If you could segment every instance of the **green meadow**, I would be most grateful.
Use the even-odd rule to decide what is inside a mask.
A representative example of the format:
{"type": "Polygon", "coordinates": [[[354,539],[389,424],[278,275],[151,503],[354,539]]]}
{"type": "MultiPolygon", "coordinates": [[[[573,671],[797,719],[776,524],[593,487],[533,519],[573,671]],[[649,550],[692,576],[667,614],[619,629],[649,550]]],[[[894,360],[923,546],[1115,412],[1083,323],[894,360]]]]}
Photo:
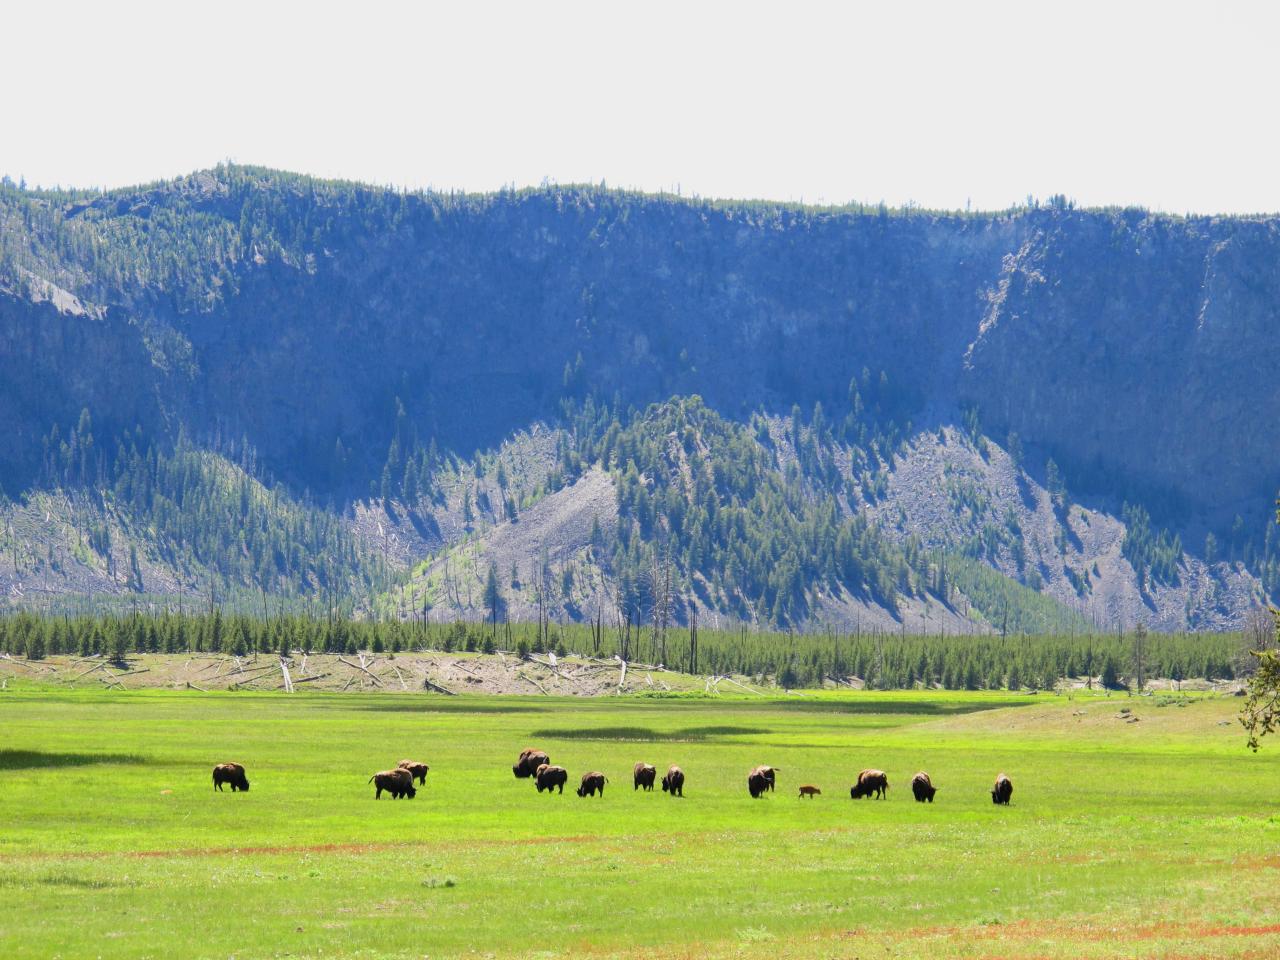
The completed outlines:
{"type": "Polygon", "coordinates": [[[2,957],[573,957],[1280,957],[1280,746],[1249,754],[1230,697],[1038,696],[964,692],[822,693],[782,698],[546,698],[11,689],[0,694],[0,949],[2,957]],[[415,800],[376,800],[368,777],[403,758],[424,759],[432,770],[415,800]],[[525,746],[540,746],[571,773],[564,795],[540,795],[510,767],[525,746]],[[631,768],[635,761],[681,765],[688,775],[684,799],[632,791],[631,768]],[[849,785],[863,767],[884,768],[892,781],[887,800],[849,800],[849,785]],[[251,791],[214,793],[210,768],[224,759],[247,765],[251,791]],[[745,788],[746,771],[760,762],[780,767],[777,791],[753,802],[745,788]],[[573,795],[580,774],[595,768],[611,778],[602,800],[573,795]],[[908,780],[923,768],[940,788],[934,805],[913,802],[908,780]],[[1014,780],[1013,805],[994,807],[989,787],[1001,770],[1014,780]],[[824,790],[814,801],[796,797],[805,782],[824,790]]]}

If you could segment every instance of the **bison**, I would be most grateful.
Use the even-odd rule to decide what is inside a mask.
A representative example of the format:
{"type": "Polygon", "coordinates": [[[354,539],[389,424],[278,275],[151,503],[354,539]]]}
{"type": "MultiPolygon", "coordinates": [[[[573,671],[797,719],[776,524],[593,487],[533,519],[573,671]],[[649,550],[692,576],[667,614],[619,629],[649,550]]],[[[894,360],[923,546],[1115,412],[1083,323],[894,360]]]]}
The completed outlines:
{"type": "Polygon", "coordinates": [[[1013,790],[1012,782],[1004,773],[1000,773],[996,778],[991,793],[993,803],[999,805],[1003,804],[1005,805],[1009,804],[1013,790]]]}
{"type": "Polygon", "coordinates": [[[375,799],[380,799],[381,793],[386,790],[395,800],[407,797],[411,799],[416,796],[416,790],[413,785],[413,777],[408,770],[398,767],[392,770],[381,771],[373,775],[368,782],[375,783],[375,799]]]}
{"type": "Polygon", "coordinates": [[[859,773],[856,784],[851,787],[850,794],[852,800],[875,795],[878,800],[884,798],[888,787],[888,777],[883,771],[872,769],[865,769],[859,773]]]}
{"type": "Polygon", "coordinates": [[[249,790],[249,785],[243,765],[233,762],[217,764],[212,771],[213,788],[220,792],[224,783],[229,784],[233,792],[249,790]]]}
{"type": "Polygon", "coordinates": [[[774,790],[778,768],[762,765],[754,768],[748,775],[748,788],[752,798],[759,798],[764,792],[774,790]]]}
{"type": "Polygon", "coordinates": [[[821,795],[821,791],[817,786],[811,785],[803,785],[799,787],[799,791],[798,798],[808,797],[810,799],[817,795],[821,795]]]}
{"type": "Polygon", "coordinates": [[[580,797],[595,796],[597,792],[602,799],[605,785],[608,781],[604,773],[593,771],[582,775],[581,782],[576,794],[580,797]]]}
{"type": "Polygon", "coordinates": [[[516,778],[527,778],[534,777],[541,765],[550,763],[550,757],[543,751],[532,747],[521,752],[517,764],[513,765],[513,772],[516,778]]]}
{"type": "Polygon", "coordinates": [[[535,784],[539,794],[545,790],[550,793],[558,787],[560,793],[563,794],[563,788],[567,780],[567,771],[562,766],[554,766],[544,762],[537,769],[535,773],[535,784]]]}
{"type": "Polygon", "coordinates": [[[398,768],[407,770],[413,778],[417,780],[420,785],[425,785],[425,778],[430,769],[428,764],[409,760],[401,760],[397,766],[398,768]]]}
{"type": "Polygon", "coordinates": [[[633,790],[637,790],[643,788],[647,791],[652,791],[653,789],[656,777],[656,769],[654,765],[642,762],[637,762],[634,767],[633,776],[633,790]]]}
{"type": "Polygon", "coordinates": [[[931,780],[927,772],[921,771],[914,775],[911,781],[911,786],[914,797],[917,802],[933,802],[937,788],[932,785],[931,780]]]}
{"type": "Polygon", "coordinates": [[[683,796],[683,786],[685,777],[684,773],[680,767],[675,765],[671,765],[662,780],[662,790],[674,796],[683,796]]]}

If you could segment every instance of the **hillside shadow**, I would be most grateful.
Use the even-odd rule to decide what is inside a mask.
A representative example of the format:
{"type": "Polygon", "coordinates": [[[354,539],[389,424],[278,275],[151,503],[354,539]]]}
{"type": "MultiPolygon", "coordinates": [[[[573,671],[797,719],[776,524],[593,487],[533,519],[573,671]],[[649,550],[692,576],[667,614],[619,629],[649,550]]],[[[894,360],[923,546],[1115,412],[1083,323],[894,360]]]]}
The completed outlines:
{"type": "Polygon", "coordinates": [[[0,749],[0,770],[12,770],[85,766],[99,764],[146,764],[151,762],[147,757],[134,754],[118,754],[62,753],[24,750],[0,749]]]}
{"type": "Polygon", "coordinates": [[[688,728],[671,731],[660,731],[643,727],[610,727],[588,728],[544,729],[531,732],[530,736],[554,739],[601,741],[697,742],[719,737],[750,736],[773,733],[769,729],[753,727],[718,726],[688,728]]]}

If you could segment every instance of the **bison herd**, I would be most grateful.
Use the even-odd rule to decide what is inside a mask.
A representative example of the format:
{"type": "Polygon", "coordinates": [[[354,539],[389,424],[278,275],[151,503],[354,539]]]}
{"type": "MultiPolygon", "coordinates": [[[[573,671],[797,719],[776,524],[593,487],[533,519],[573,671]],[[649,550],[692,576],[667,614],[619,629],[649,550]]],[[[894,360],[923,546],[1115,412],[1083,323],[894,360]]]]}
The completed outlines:
{"type": "MultiPolygon", "coordinates": [[[[527,748],[521,752],[512,770],[516,778],[533,779],[538,793],[563,793],[569,774],[564,767],[551,764],[549,755],[541,749],[527,748]]],[[[368,782],[375,785],[375,800],[385,791],[394,799],[416,797],[415,779],[422,786],[430,769],[427,763],[403,759],[396,768],[375,773],[368,782]]],[[[885,799],[889,785],[887,774],[881,770],[868,768],[861,771],[850,789],[850,799],[870,798],[885,799]]],[[[248,791],[249,785],[243,764],[228,762],[213,767],[213,786],[220,792],[224,784],[230,785],[233,792],[248,791]]],[[[761,764],[753,768],[747,775],[747,787],[752,799],[759,798],[775,789],[777,774],[781,768],[761,764]]],[[[578,797],[603,797],[608,778],[601,771],[591,771],[582,775],[577,792],[578,797]]],[[[934,786],[928,773],[921,771],[912,776],[910,784],[915,801],[932,803],[939,788],[934,786]]],[[[641,761],[635,764],[633,770],[633,790],[652,791],[658,774],[655,765],[641,761]]],[[[672,796],[683,797],[685,774],[679,766],[671,765],[661,780],[662,790],[672,796]]],[[[996,778],[991,793],[993,804],[1009,805],[1013,790],[1012,781],[1001,772],[996,778]]],[[[799,796],[811,799],[823,793],[816,785],[806,784],[799,787],[799,796]]]]}

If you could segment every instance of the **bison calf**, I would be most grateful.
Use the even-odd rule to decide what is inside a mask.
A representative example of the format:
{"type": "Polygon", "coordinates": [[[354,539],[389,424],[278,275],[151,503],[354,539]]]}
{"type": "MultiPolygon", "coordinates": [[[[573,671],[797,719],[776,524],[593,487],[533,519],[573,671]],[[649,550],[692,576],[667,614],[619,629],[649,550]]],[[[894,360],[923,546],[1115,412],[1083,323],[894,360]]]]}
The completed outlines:
{"type": "Polygon", "coordinates": [[[874,795],[879,799],[884,798],[888,787],[888,779],[886,774],[882,771],[874,769],[865,769],[859,773],[856,784],[851,787],[850,795],[853,800],[874,795]]]}
{"type": "Polygon", "coordinates": [[[1013,789],[1012,784],[1010,780],[1004,773],[1000,773],[996,778],[991,794],[993,803],[998,805],[1002,804],[1009,805],[1013,789]]]}
{"type": "Polygon", "coordinates": [[[416,790],[413,785],[413,778],[408,770],[398,767],[393,770],[382,771],[374,774],[368,782],[375,783],[375,799],[380,799],[381,793],[386,790],[395,800],[407,797],[411,799],[416,796],[416,790]]]}
{"type": "Polygon", "coordinates": [[[637,762],[634,767],[633,776],[633,790],[637,790],[642,788],[649,792],[653,790],[656,777],[656,769],[654,765],[642,762],[637,762]]]}
{"type": "Polygon", "coordinates": [[[597,771],[593,771],[583,774],[577,793],[579,797],[595,796],[597,791],[602,798],[607,779],[603,773],[597,771]]]}
{"type": "Polygon", "coordinates": [[[662,780],[662,790],[674,796],[683,796],[683,786],[685,778],[685,774],[679,766],[671,765],[662,780]]]}
{"type": "Polygon", "coordinates": [[[224,783],[229,784],[233,792],[249,790],[249,784],[242,764],[231,762],[216,765],[213,769],[212,774],[213,788],[220,792],[224,783]]]}
{"type": "Polygon", "coordinates": [[[534,748],[530,748],[521,752],[517,764],[513,765],[513,772],[516,778],[528,778],[536,776],[538,768],[542,765],[550,763],[550,758],[545,752],[534,748]]]}
{"type": "Polygon", "coordinates": [[[911,786],[915,800],[919,802],[933,802],[937,788],[932,785],[929,775],[922,771],[913,776],[911,786]]]}
{"type": "Polygon", "coordinates": [[[564,786],[567,781],[567,771],[562,767],[543,763],[537,769],[535,775],[535,784],[538,792],[552,792],[557,788],[562,795],[564,786]]]}
{"type": "Polygon", "coordinates": [[[810,799],[817,795],[821,795],[821,791],[817,786],[811,785],[803,785],[799,787],[799,797],[807,797],[810,799]]]}
{"type": "Polygon", "coordinates": [[[430,769],[428,764],[409,760],[403,760],[397,765],[399,769],[407,770],[413,778],[417,780],[420,785],[425,785],[425,778],[430,769]]]}

